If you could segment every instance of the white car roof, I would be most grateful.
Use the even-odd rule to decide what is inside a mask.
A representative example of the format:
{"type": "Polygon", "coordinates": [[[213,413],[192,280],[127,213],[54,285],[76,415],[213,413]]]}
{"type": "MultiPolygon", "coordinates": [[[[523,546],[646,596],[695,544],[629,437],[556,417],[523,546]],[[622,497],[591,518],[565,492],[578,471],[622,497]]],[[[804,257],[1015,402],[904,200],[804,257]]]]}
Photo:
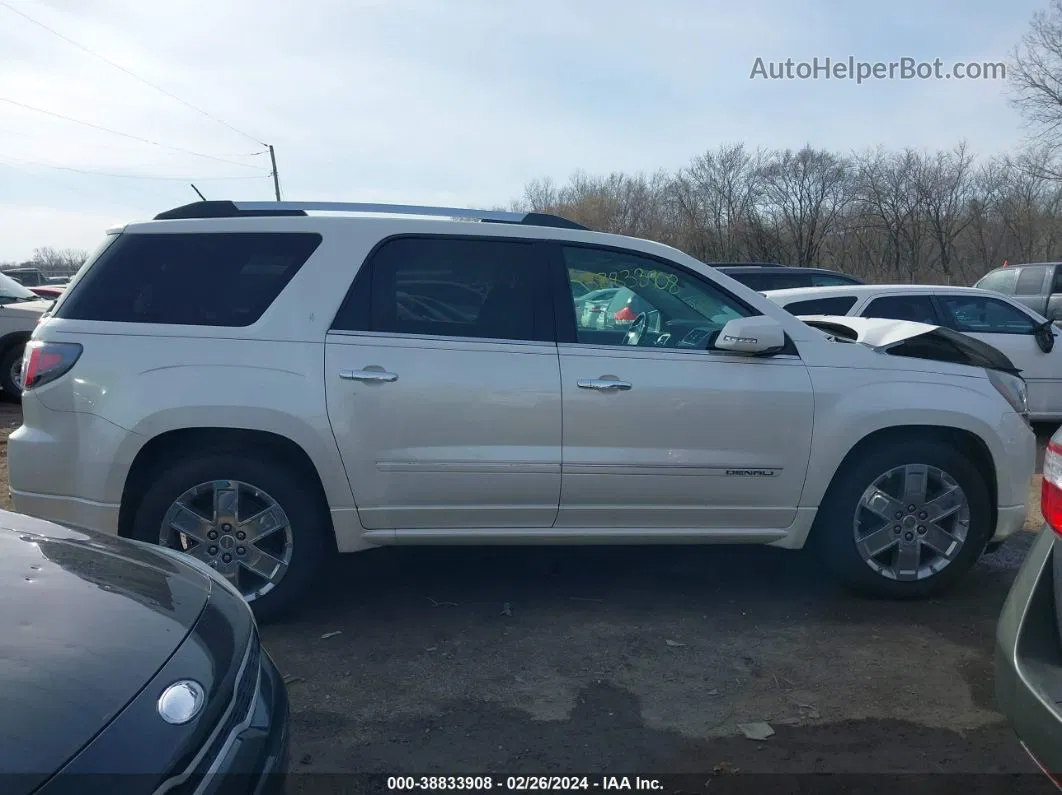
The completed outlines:
{"type": "Polygon", "coordinates": [[[829,297],[852,296],[863,296],[883,294],[923,294],[942,291],[952,293],[973,293],[982,295],[989,291],[978,288],[962,286],[891,284],[889,285],[849,285],[791,288],[763,291],[764,295],[778,303],[787,303],[794,300],[806,300],[829,297]]]}

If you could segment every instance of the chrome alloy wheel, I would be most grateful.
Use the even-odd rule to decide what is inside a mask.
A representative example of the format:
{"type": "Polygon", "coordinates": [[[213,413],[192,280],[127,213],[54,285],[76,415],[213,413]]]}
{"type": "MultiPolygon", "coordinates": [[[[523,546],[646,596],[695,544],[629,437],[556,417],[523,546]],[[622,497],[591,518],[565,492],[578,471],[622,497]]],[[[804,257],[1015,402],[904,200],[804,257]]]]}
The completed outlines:
{"type": "Polygon", "coordinates": [[[864,562],[884,578],[901,581],[923,580],[940,572],[958,556],[966,540],[970,524],[970,508],[967,496],[954,478],[939,468],[922,464],[908,464],[890,469],[875,480],[864,492],[855,511],[853,527],[857,549],[864,562]]]}
{"type": "Polygon", "coordinates": [[[186,491],[167,509],[160,532],[159,543],[198,558],[226,577],[249,602],[260,598],[277,586],[286,573],[291,561],[293,542],[290,520],[275,499],[260,489],[240,481],[220,480],[201,483],[186,491]]]}
{"type": "Polygon", "coordinates": [[[9,376],[12,383],[17,386],[21,392],[22,386],[22,358],[20,357],[12,364],[9,376]]]}

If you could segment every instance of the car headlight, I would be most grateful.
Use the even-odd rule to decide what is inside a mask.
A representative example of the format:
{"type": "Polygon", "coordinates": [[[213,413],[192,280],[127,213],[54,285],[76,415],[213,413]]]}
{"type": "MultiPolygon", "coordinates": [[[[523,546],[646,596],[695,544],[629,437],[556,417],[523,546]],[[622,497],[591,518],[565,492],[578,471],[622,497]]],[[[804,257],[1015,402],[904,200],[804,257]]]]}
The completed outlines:
{"type": "Polygon", "coordinates": [[[213,582],[225,588],[231,593],[244,601],[244,597],[236,587],[226,578],[207,564],[191,555],[165,546],[137,540],[129,539],[135,544],[165,555],[173,560],[197,570],[206,576],[213,582]]]}
{"type": "Polygon", "coordinates": [[[1015,411],[1027,419],[1029,413],[1026,382],[1020,376],[996,370],[986,370],[989,379],[995,388],[1015,411]]]}

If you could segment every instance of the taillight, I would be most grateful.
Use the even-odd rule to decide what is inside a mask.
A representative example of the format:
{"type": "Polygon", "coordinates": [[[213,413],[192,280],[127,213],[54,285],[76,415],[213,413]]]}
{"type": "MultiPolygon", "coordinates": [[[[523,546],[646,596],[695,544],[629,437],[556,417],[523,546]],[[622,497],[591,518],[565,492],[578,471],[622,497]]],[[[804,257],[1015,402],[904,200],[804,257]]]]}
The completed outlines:
{"type": "Polygon", "coordinates": [[[637,314],[633,311],[629,305],[622,308],[622,309],[615,313],[614,318],[616,321],[625,322],[632,322],[637,318],[637,314]]]}
{"type": "Polygon", "coordinates": [[[22,390],[24,391],[58,379],[70,370],[81,355],[82,345],[75,343],[32,341],[25,345],[21,372],[22,390]]]}
{"type": "Polygon", "coordinates": [[[1046,521],[1058,535],[1062,536],[1062,441],[1056,442],[1053,438],[1048,444],[1044,458],[1041,497],[1041,511],[1046,521]]]}

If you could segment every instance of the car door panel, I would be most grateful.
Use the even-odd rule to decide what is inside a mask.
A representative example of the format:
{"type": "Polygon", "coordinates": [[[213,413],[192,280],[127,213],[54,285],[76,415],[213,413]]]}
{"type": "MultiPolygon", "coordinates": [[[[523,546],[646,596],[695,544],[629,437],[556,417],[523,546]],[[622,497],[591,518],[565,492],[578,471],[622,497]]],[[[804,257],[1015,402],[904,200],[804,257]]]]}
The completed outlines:
{"type": "Polygon", "coordinates": [[[554,345],[526,343],[400,338],[332,333],[326,345],[326,389],[329,414],[365,529],[411,528],[550,527],[558,512],[561,477],[561,403],[557,351],[554,345]],[[346,380],[341,373],[377,369],[396,375],[394,382],[346,380]]]}
{"type": "Polygon", "coordinates": [[[1006,355],[1022,373],[1028,387],[1029,413],[1034,416],[1062,416],[1062,347],[1059,343],[1057,330],[1055,346],[1046,354],[1037,344],[1034,330],[1039,321],[1019,308],[999,298],[974,296],[940,291],[936,297],[941,306],[945,324],[954,329],[993,346],[1006,355]]]}
{"type": "Polygon", "coordinates": [[[363,527],[370,530],[514,528],[551,527],[558,512],[561,482],[562,422],[561,388],[545,247],[532,241],[468,236],[400,236],[381,244],[361,270],[327,337],[325,355],[327,410],[363,527]]]}
{"type": "Polygon", "coordinates": [[[734,528],[785,528],[793,521],[805,478],[811,444],[814,406],[810,377],[799,357],[753,358],[721,354],[560,345],[560,360],[565,422],[562,491],[557,527],[734,528]],[[598,390],[579,387],[582,381],[610,378],[631,384],[630,389],[598,390]]]}
{"type": "Polygon", "coordinates": [[[555,526],[569,528],[640,528],[648,530],[775,530],[787,528],[795,518],[810,456],[815,403],[810,376],[796,355],[754,358],[696,347],[681,346],[686,339],[707,340],[730,319],[757,313],[704,276],[637,252],[585,246],[557,246],[555,293],[566,296],[568,280],[606,279],[636,293],[646,321],[645,345],[603,344],[593,331],[561,311],[564,301],[556,299],[564,420],[561,506],[555,526]]]}

